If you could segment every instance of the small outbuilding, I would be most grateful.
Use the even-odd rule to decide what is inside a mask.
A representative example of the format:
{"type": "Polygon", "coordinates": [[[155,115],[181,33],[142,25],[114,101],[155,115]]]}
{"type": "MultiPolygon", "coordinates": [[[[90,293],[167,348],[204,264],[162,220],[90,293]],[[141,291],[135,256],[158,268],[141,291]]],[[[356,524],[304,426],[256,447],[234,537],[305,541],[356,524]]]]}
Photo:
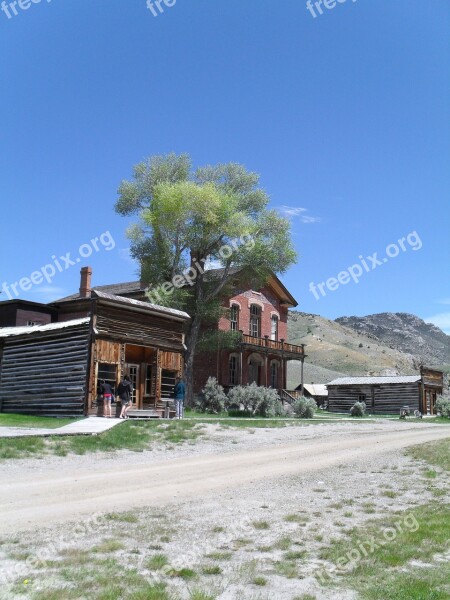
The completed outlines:
{"type": "MultiPolygon", "coordinates": [[[[326,407],[328,400],[328,390],[326,384],[317,384],[313,383],[309,384],[305,383],[303,386],[303,395],[308,398],[313,398],[316,402],[319,407],[326,407]]],[[[301,392],[301,383],[295,390],[301,392]]]]}
{"type": "Polygon", "coordinates": [[[420,375],[396,376],[344,377],[336,379],[327,384],[328,394],[328,411],[333,412],[348,412],[355,402],[364,402],[369,412],[373,414],[398,414],[402,406],[408,406],[411,411],[418,410],[423,414],[435,415],[435,407],[437,396],[443,392],[443,372],[423,367],[420,375]]]}

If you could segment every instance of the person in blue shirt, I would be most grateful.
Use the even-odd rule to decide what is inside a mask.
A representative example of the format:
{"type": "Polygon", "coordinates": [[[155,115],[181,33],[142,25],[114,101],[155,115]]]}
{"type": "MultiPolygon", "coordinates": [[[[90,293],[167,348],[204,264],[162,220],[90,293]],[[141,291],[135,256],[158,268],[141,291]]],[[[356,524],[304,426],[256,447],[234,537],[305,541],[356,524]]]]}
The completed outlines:
{"type": "Polygon", "coordinates": [[[176,383],[174,389],[174,398],[176,409],[176,418],[180,419],[183,418],[183,413],[185,394],[185,385],[181,378],[177,376],[176,383]]]}

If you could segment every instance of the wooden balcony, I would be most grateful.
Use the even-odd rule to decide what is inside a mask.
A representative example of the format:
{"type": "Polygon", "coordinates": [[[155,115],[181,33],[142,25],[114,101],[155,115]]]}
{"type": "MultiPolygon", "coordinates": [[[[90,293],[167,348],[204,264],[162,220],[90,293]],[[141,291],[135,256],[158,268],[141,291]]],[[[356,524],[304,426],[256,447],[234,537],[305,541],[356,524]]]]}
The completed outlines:
{"type": "Polygon", "coordinates": [[[267,336],[261,338],[248,335],[241,332],[241,346],[261,350],[272,353],[281,354],[287,358],[301,360],[305,358],[305,354],[304,345],[300,345],[300,346],[288,343],[282,339],[278,341],[272,340],[267,336]]]}

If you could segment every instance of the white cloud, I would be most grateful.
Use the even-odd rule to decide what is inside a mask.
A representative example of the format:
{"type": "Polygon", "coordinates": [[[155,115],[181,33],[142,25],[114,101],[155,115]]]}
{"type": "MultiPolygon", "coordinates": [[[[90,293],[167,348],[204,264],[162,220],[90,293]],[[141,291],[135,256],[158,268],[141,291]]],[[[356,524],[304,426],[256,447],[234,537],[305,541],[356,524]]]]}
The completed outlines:
{"type": "Polygon", "coordinates": [[[450,335],[450,311],[445,313],[440,313],[430,317],[424,319],[426,323],[431,323],[435,325],[444,331],[448,335],[450,335]]]}
{"type": "Polygon", "coordinates": [[[292,219],[298,217],[302,223],[307,224],[316,223],[321,221],[320,217],[316,217],[303,214],[309,210],[302,207],[294,207],[283,205],[277,208],[278,212],[280,212],[284,217],[292,219]]]}
{"type": "Polygon", "coordinates": [[[438,300],[437,303],[440,304],[446,305],[450,305],[450,298],[443,298],[445,299],[438,300]]]}

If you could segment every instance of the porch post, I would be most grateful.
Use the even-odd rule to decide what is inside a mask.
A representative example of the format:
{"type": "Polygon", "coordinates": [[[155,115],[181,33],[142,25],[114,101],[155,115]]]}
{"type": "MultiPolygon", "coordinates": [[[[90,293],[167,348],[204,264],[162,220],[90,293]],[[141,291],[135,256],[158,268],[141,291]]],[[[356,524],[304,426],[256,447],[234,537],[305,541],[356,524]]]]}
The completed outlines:
{"type": "Polygon", "coordinates": [[[304,394],[304,358],[302,358],[301,361],[301,396],[305,395],[304,394]]]}
{"type": "Polygon", "coordinates": [[[268,340],[269,336],[265,334],[265,341],[266,347],[264,359],[265,381],[265,387],[268,387],[268,340]]]}

